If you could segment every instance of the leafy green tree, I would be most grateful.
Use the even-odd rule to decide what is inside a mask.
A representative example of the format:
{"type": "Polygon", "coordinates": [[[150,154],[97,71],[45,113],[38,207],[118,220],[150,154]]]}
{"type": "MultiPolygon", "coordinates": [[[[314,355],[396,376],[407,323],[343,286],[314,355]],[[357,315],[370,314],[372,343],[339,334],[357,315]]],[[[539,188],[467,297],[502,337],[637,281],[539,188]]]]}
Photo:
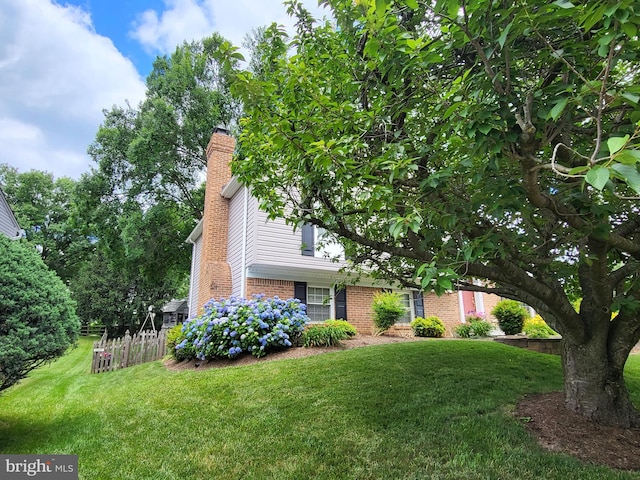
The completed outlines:
{"type": "MultiPolygon", "coordinates": [[[[203,213],[206,149],[213,130],[219,125],[233,126],[238,115],[238,104],[229,93],[229,68],[233,69],[236,60],[227,61],[220,54],[227,44],[221,36],[215,34],[200,41],[182,44],[169,56],[158,57],[148,78],[146,99],[138,106],[115,106],[105,113],[105,119],[88,151],[96,165],[96,170],[81,179],[79,189],[83,192],[82,209],[87,215],[85,221],[96,240],[96,248],[104,256],[88,267],[90,271],[100,264],[108,264],[110,269],[120,274],[118,296],[126,294],[128,300],[124,305],[147,304],[160,305],[179,291],[189,273],[191,248],[185,240],[203,213]]],[[[88,318],[110,318],[112,323],[118,318],[130,316],[115,306],[106,311],[87,314],[88,318]]],[[[89,312],[92,295],[90,289],[76,286],[76,300],[89,312]]]]}
{"type": "Polygon", "coordinates": [[[57,273],[62,280],[67,282],[73,277],[84,260],[90,248],[90,241],[83,233],[83,227],[78,221],[75,191],[77,182],[67,177],[55,179],[51,173],[36,170],[20,173],[15,168],[5,164],[0,164],[0,182],[21,227],[25,230],[26,238],[31,244],[37,247],[46,265],[57,273]]]}
{"type": "Polygon", "coordinates": [[[75,306],[64,283],[45,265],[35,249],[26,242],[9,240],[5,235],[0,236],[0,391],[9,388],[37,367],[62,355],[78,338],[79,322],[75,312],[75,306]]]}
{"type": "MultiPolygon", "coordinates": [[[[490,292],[532,305],[563,338],[564,389],[568,408],[596,422],[622,426],[640,426],[640,416],[631,401],[622,375],[629,352],[640,339],[640,239],[638,123],[640,119],[639,16],[634,2],[541,2],[381,0],[327,0],[336,24],[314,24],[301,15],[296,36],[289,43],[295,52],[282,52],[264,79],[247,72],[237,75],[236,89],[243,97],[246,112],[240,144],[246,159],[234,161],[233,170],[259,199],[272,216],[283,216],[296,226],[306,221],[340,235],[353,262],[367,273],[437,293],[456,288],[490,292]],[[583,297],[579,313],[572,308],[571,300],[583,297]]],[[[294,0],[288,2],[292,11],[300,11],[300,5],[294,0]]]]}

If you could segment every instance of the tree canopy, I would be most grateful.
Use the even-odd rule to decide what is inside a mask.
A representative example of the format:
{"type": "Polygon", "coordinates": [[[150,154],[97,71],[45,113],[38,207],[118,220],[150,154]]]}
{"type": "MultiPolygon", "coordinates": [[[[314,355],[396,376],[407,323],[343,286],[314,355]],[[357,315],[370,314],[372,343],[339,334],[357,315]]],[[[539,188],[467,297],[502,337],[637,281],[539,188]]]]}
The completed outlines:
{"type": "Polygon", "coordinates": [[[385,0],[329,0],[322,2],[332,8],[335,22],[313,23],[296,0],[291,0],[290,11],[298,12],[297,35],[288,40],[275,28],[283,43],[271,42],[271,68],[258,77],[246,71],[237,75],[236,91],[243,97],[245,108],[240,145],[247,158],[234,161],[233,171],[262,201],[262,208],[297,225],[307,221],[340,235],[356,269],[410,286],[439,293],[456,288],[486,291],[530,304],[563,336],[566,405],[597,422],[628,426],[640,424],[640,419],[628,396],[622,374],[630,350],[640,339],[640,184],[638,138],[640,134],[640,43],[638,39],[639,15],[633,2],[524,2],[385,0]],[[571,305],[575,298],[582,298],[579,313],[571,305]]]}
{"type": "Polygon", "coordinates": [[[74,285],[74,294],[82,308],[81,314],[99,318],[111,325],[114,317],[129,321],[136,311],[142,316],[150,303],[158,305],[180,292],[188,277],[191,248],[184,242],[203,212],[206,150],[211,134],[216,126],[234,126],[238,113],[238,104],[229,93],[229,69],[234,66],[233,60],[222,65],[219,50],[225,46],[225,40],[216,33],[207,38],[178,46],[172,55],[158,57],[148,78],[146,98],[139,106],[115,106],[107,112],[89,152],[96,165],[92,173],[83,177],[78,187],[85,225],[96,240],[97,255],[83,269],[74,285]],[[111,322],[107,312],[92,307],[95,290],[86,286],[87,281],[100,291],[103,298],[120,299],[111,305],[111,322]],[[109,278],[120,275],[116,285],[101,281],[89,282],[92,276],[102,271],[109,278]],[[115,287],[113,292],[108,291],[111,284],[115,287]]]}

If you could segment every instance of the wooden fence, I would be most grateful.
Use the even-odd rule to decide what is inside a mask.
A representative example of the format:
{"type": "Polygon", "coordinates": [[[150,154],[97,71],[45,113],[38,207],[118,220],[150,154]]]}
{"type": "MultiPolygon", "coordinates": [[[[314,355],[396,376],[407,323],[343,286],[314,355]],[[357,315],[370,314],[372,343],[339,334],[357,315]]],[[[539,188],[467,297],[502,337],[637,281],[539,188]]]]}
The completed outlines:
{"type": "Polygon", "coordinates": [[[132,336],[127,329],[124,337],[110,340],[106,340],[106,332],[100,341],[94,343],[91,373],[99,373],[157,360],[163,358],[166,353],[166,330],[154,331],[155,330],[141,332],[132,336]]]}
{"type": "Polygon", "coordinates": [[[102,335],[105,330],[106,330],[106,326],[104,325],[81,325],[80,331],[80,335],[82,336],[97,335],[102,335]]]}

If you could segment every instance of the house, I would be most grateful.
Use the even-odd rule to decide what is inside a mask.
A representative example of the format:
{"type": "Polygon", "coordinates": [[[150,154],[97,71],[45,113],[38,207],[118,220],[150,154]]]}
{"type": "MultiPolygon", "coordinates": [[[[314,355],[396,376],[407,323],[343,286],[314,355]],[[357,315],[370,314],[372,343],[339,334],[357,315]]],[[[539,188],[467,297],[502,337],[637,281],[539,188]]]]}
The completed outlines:
{"type": "MultiPolygon", "coordinates": [[[[318,232],[310,226],[296,231],[281,219],[269,220],[247,188],[231,175],[230,164],[236,141],[224,130],[219,128],[213,134],[207,148],[207,172],[204,216],[187,239],[193,246],[189,302],[189,313],[198,314],[209,299],[233,296],[250,297],[255,294],[285,298],[295,297],[307,304],[307,312],[312,321],[323,321],[330,318],[343,318],[352,323],[360,333],[369,334],[373,332],[371,305],[374,293],[387,286],[361,280],[356,284],[350,284],[347,277],[339,271],[343,263],[331,261],[325,254],[314,247],[318,232]],[[334,285],[346,285],[342,290],[334,285]]],[[[447,335],[453,335],[453,329],[463,321],[468,311],[488,312],[499,299],[492,295],[474,292],[452,292],[439,297],[432,294],[424,295],[419,291],[399,291],[408,312],[389,333],[401,334],[406,330],[410,330],[409,323],[414,317],[436,315],[447,325],[447,335]]]]}
{"type": "Polygon", "coordinates": [[[188,318],[188,312],[189,312],[187,300],[183,299],[179,300],[173,299],[162,308],[162,328],[164,329],[171,328],[181,323],[188,318]]]}
{"type": "Polygon", "coordinates": [[[7,236],[11,239],[19,239],[22,235],[21,229],[12,210],[9,205],[4,194],[0,188],[0,233],[1,233],[7,236]]]}

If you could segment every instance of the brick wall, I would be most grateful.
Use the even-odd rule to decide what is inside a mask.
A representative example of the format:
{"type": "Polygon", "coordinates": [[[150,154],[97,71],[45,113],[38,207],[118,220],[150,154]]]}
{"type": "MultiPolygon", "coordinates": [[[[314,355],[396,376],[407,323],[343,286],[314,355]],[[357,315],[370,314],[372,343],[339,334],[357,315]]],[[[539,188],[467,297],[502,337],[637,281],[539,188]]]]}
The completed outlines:
{"type": "Polygon", "coordinates": [[[446,293],[439,297],[434,294],[429,294],[424,296],[425,317],[436,316],[442,320],[446,328],[445,338],[454,336],[454,330],[460,323],[459,297],[457,292],[452,293],[446,293]]]}
{"type": "Polygon", "coordinates": [[[285,280],[262,279],[258,278],[247,278],[246,287],[246,298],[250,298],[256,294],[263,294],[268,297],[272,297],[277,296],[282,299],[286,300],[294,297],[294,282],[285,280]]]}
{"type": "Polygon", "coordinates": [[[198,311],[210,298],[230,297],[232,290],[232,280],[230,267],[227,261],[227,240],[228,232],[229,200],[222,197],[221,192],[224,186],[231,178],[230,164],[235,145],[235,140],[225,132],[219,130],[212,135],[207,150],[207,171],[205,201],[203,223],[203,231],[200,273],[200,283],[198,299],[198,311]]]}
{"type": "Polygon", "coordinates": [[[354,325],[357,331],[362,334],[367,335],[373,334],[374,328],[372,319],[373,315],[371,307],[375,291],[376,292],[381,290],[377,288],[356,286],[346,286],[347,300],[347,320],[354,325]]]}

